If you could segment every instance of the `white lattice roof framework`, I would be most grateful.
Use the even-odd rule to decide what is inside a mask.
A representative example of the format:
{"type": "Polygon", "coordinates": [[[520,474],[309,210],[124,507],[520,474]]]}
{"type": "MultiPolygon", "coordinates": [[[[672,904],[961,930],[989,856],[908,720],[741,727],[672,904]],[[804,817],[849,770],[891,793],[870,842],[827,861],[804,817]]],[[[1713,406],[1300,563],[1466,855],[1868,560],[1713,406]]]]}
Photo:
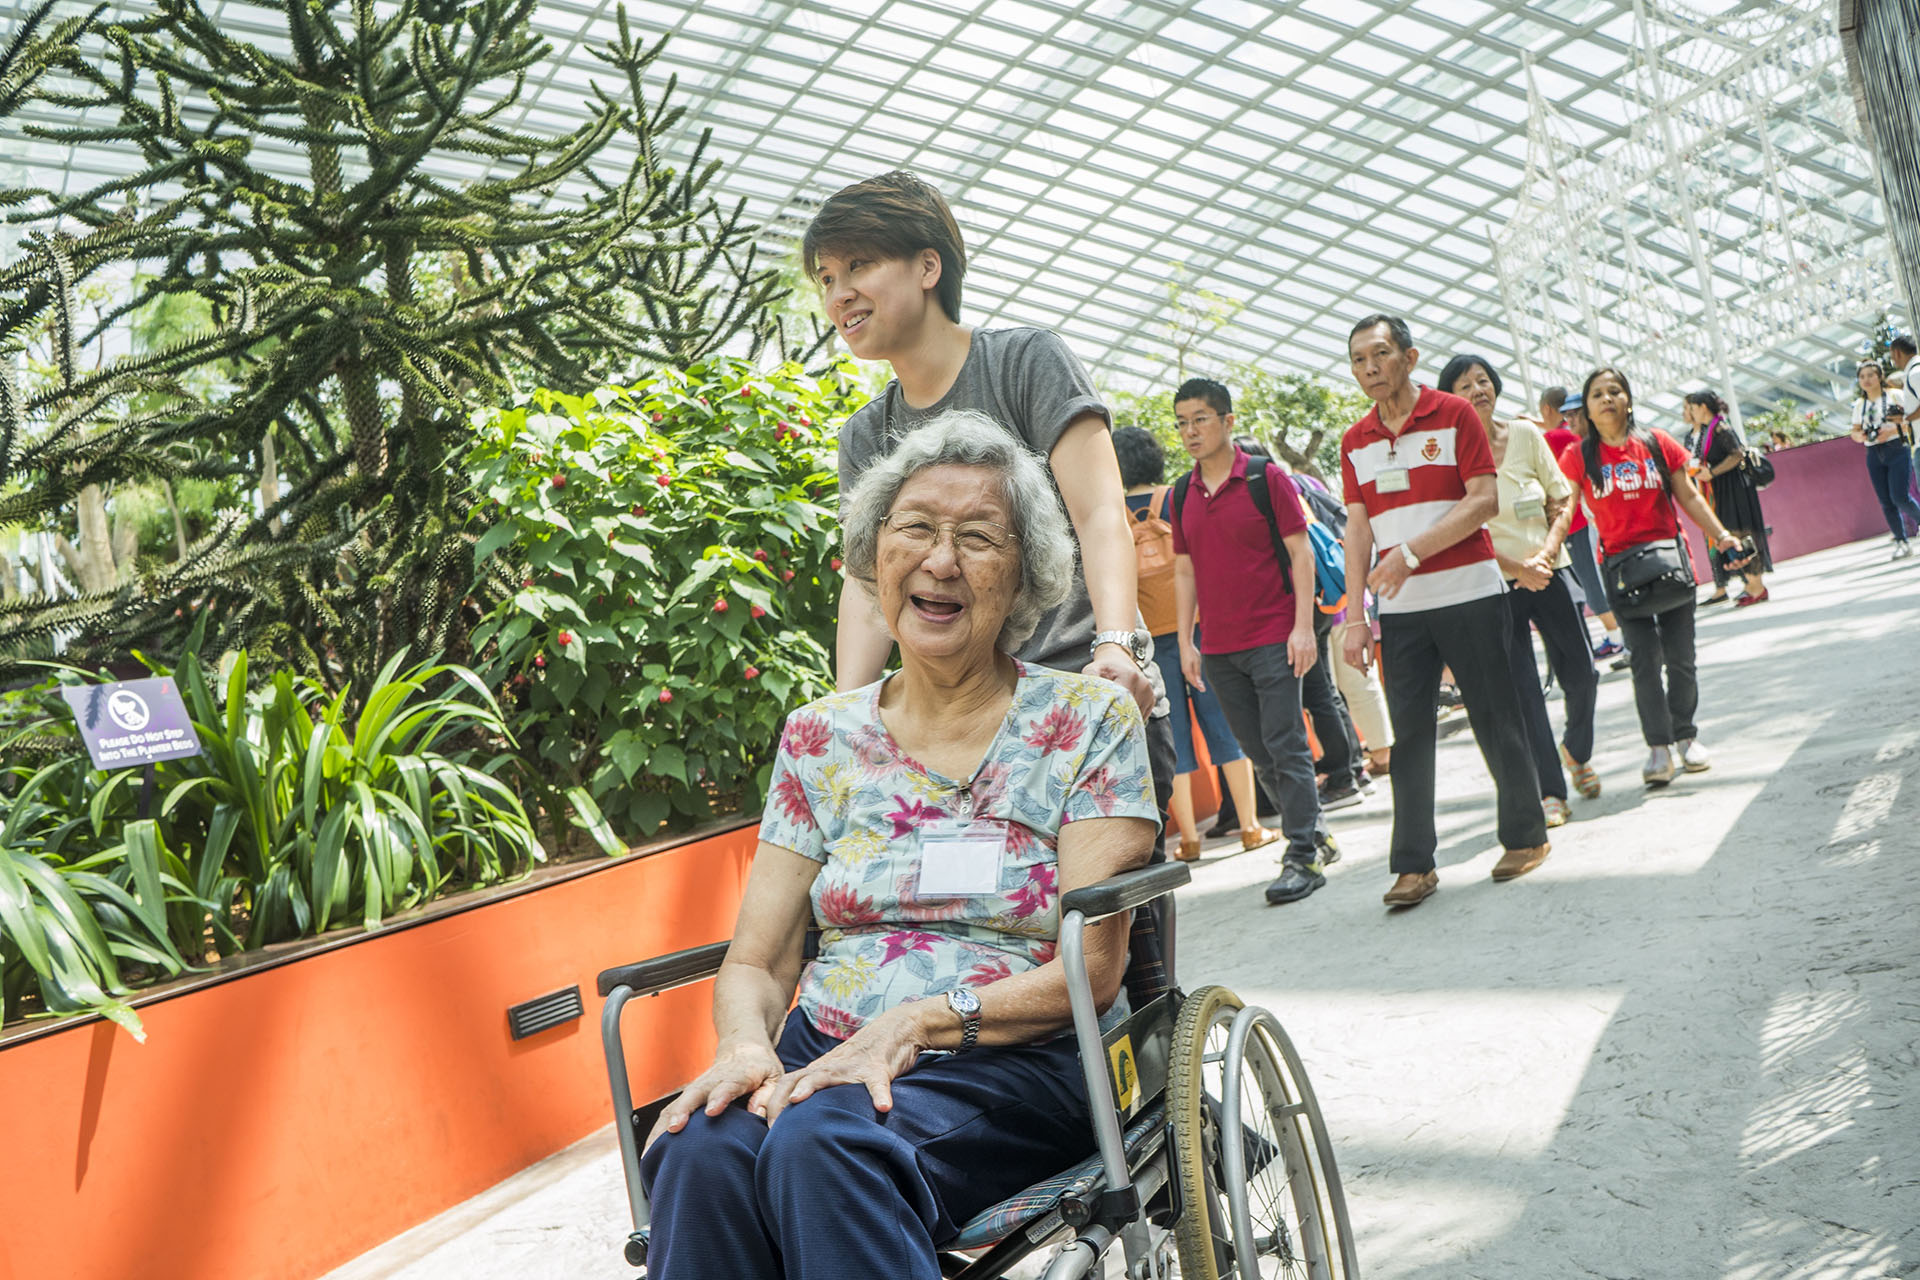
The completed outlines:
{"type": "Polygon", "coordinates": [[[1633,57],[1621,87],[1633,109],[1625,135],[1603,150],[1580,147],[1557,109],[1534,84],[1530,93],[1528,170],[1516,214],[1496,240],[1497,259],[1522,368],[1567,368],[1617,359],[1638,384],[1667,393],[1712,384],[1732,403],[1756,398],[1746,366],[1759,359],[1775,364],[1777,382],[1819,399],[1834,370],[1866,322],[1893,304],[1878,200],[1866,191],[1835,190],[1837,174],[1872,174],[1851,101],[1830,6],[1709,18],[1680,3],[1635,0],[1633,57]]]}
{"type": "MultiPolygon", "coordinates": [[[[1198,356],[1208,366],[1243,360],[1345,380],[1345,331],[1356,316],[1379,308],[1409,315],[1434,366],[1457,350],[1480,350],[1516,374],[1522,348],[1535,381],[1570,381],[1590,363],[1590,347],[1562,331],[1581,310],[1568,282],[1584,278],[1625,290],[1648,315],[1686,318],[1690,252],[1665,230],[1590,218],[1558,249],[1542,223],[1504,274],[1515,308],[1510,325],[1491,243],[1497,227],[1524,226],[1543,184],[1529,177],[1529,119],[1551,121],[1559,165],[1645,165],[1646,58],[1637,52],[1633,0],[629,0],[639,27],[672,36],[663,64],[678,75],[691,130],[712,127],[724,194],[744,199],[772,248],[785,252],[816,202],[842,185],[890,167],[912,167],[946,190],[971,238],[968,320],[985,324],[1037,323],[1060,329],[1087,362],[1119,384],[1147,385],[1167,377],[1170,278],[1244,304],[1198,356]]],[[[1781,52],[1798,60],[1778,76],[1806,100],[1768,101],[1767,126],[1740,130],[1724,94],[1683,95],[1749,32],[1775,32],[1823,20],[1831,0],[1710,0],[1717,8],[1681,23],[1663,9],[1657,58],[1676,130],[1720,137],[1690,183],[1717,298],[1776,297],[1788,318],[1735,343],[1732,378],[1750,404],[1784,388],[1803,398],[1832,392],[1825,368],[1892,297],[1866,287],[1831,307],[1746,279],[1757,239],[1785,271],[1833,261],[1794,247],[1828,243],[1872,257],[1883,236],[1877,188],[1824,84],[1840,75],[1825,34],[1781,52]],[[1764,180],[1791,192],[1783,240],[1754,190],[1764,180]]],[[[580,120],[590,80],[606,71],[589,52],[613,35],[615,0],[544,0],[536,18],[554,53],[516,111],[523,127],[563,130],[580,120]]],[[[0,132],[0,156],[84,185],[112,168],[111,158],[30,145],[0,132]]],[[[270,43],[283,38],[276,7],[251,0],[202,0],[235,35],[270,43]]],[[[1637,331],[1601,322],[1613,353],[1637,331]]],[[[0,36],[25,2],[0,0],[0,36]]],[[[1678,354],[1658,356],[1661,370],[1696,373],[1678,354]]],[[[1649,223],[1655,206],[1628,204],[1620,216],[1649,223]]]]}

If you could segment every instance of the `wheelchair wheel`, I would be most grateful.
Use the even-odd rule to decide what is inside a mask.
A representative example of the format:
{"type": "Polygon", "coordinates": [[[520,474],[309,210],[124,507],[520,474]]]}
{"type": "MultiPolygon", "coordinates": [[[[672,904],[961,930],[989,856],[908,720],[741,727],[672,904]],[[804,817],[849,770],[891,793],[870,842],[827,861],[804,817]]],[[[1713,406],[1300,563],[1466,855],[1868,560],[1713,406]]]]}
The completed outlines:
{"type": "Polygon", "coordinates": [[[1278,1277],[1312,1280],[1357,1280],[1359,1273],[1344,1201],[1325,1128],[1299,1060],[1276,1021],[1259,1009],[1242,1016],[1243,1002],[1225,987],[1207,986],[1187,996],[1176,1021],[1169,1092],[1182,1211],[1176,1230],[1182,1280],[1267,1280],[1278,1277]],[[1235,1152],[1228,1152],[1226,1119],[1229,1075],[1240,1114],[1235,1152]],[[1236,1019],[1247,1025],[1234,1035],[1236,1019]]]}

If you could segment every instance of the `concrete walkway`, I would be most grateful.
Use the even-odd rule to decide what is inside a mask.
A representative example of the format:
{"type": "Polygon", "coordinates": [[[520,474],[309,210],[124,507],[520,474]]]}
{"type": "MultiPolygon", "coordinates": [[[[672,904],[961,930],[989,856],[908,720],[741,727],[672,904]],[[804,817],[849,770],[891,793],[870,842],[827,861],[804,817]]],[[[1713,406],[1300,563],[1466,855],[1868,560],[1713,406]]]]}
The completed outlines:
{"type": "MultiPolygon", "coordinates": [[[[1716,768],[1651,794],[1637,780],[1643,755],[1625,673],[1607,675],[1601,690],[1600,801],[1579,801],[1547,864],[1523,880],[1495,886],[1490,783],[1466,732],[1441,745],[1441,892],[1418,909],[1390,917],[1378,900],[1388,884],[1386,795],[1334,817],[1347,857],[1306,903],[1267,909],[1259,893],[1274,868],[1262,855],[1203,860],[1180,905],[1180,971],[1189,985],[1218,980],[1276,1011],[1301,1049],[1334,1139],[1369,1280],[1561,1280],[1920,1279],[1920,747],[1920,561],[1889,564],[1883,540],[1798,559],[1775,577],[1770,604],[1701,613],[1702,737],[1715,751],[1716,768]]],[[[622,1280],[623,1199],[610,1129],[336,1272],[330,1279],[622,1280]]]]}

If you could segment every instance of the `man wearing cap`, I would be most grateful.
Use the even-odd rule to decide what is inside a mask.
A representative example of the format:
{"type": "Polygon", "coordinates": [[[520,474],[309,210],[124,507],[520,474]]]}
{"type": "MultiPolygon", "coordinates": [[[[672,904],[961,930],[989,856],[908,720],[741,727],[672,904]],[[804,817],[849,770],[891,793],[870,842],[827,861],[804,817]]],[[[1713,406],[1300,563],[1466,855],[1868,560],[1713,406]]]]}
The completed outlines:
{"type": "MultiPolygon", "coordinates": [[[[1433,711],[1443,666],[1451,669],[1497,792],[1498,834],[1505,852],[1491,872],[1496,881],[1512,880],[1539,866],[1550,853],[1535,771],[1508,660],[1505,587],[1484,522],[1498,510],[1496,468],[1486,430],[1468,401],[1412,382],[1419,355],[1404,319],[1376,314],[1357,322],[1349,335],[1351,370],[1375,407],[1342,437],[1341,466],[1349,519],[1345,543],[1347,583],[1365,582],[1379,601],[1383,678],[1396,741],[1392,773],[1394,813],[1389,866],[1397,879],[1383,900],[1392,908],[1416,906],[1437,889],[1434,797],[1436,729],[1433,711]]],[[[1348,622],[1343,634],[1342,657],[1358,669],[1371,659],[1370,635],[1362,622],[1348,622]]]]}

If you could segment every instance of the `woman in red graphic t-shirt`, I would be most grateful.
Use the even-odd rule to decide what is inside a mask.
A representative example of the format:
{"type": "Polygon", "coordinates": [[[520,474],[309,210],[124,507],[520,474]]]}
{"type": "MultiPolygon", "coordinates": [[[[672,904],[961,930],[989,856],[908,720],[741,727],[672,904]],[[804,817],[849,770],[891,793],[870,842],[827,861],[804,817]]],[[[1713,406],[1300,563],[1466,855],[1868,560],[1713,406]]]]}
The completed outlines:
{"type": "MultiPolygon", "coordinates": [[[[1671,607],[1643,616],[1616,593],[1616,568],[1633,550],[1655,544],[1675,544],[1680,564],[1689,564],[1677,517],[1682,509],[1722,551],[1737,551],[1744,545],[1721,524],[1687,475],[1688,453],[1667,434],[1635,426],[1630,381],[1617,369],[1601,368],[1588,375],[1583,394],[1592,428],[1578,451],[1568,451],[1561,460],[1562,469],[1584,498],[1597,534],[1610,601],[1627,639],[1640,723],[1651,752],[1642,775],[1648,786],[1667,786],[1679,771],[1696,772],[1710,768],[1710,758],[1698,739],[1695,720],[1698,698],[1694,636],[1696,603],[1690,583],[1671,607]]],[[[1746,562],[1733,560],[1728,567],[1735,570],[1746,562]]]]}

